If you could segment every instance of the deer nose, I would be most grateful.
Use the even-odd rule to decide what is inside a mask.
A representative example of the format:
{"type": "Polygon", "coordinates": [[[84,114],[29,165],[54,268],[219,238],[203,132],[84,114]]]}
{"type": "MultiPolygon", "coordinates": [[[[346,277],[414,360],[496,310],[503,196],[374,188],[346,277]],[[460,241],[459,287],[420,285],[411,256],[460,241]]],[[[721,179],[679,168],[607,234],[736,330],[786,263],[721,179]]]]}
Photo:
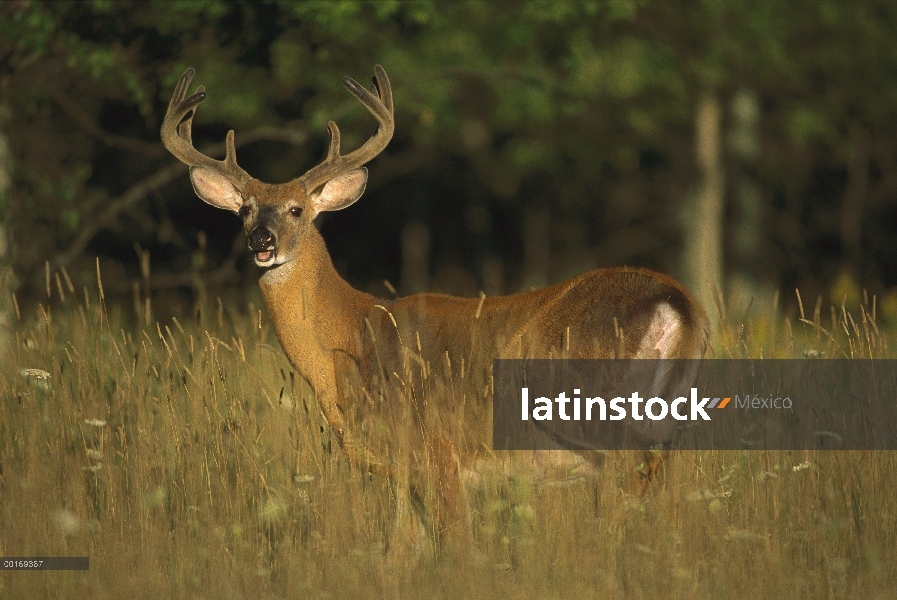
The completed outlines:
{"type": "Polygon", "coordinates": [[[259,227],[252,231],[248,237],[248,245],[250,250],[254,252],[261,252],[272,248],[275,244],[275,236],[271,231],[264,227],[259,227]]]}

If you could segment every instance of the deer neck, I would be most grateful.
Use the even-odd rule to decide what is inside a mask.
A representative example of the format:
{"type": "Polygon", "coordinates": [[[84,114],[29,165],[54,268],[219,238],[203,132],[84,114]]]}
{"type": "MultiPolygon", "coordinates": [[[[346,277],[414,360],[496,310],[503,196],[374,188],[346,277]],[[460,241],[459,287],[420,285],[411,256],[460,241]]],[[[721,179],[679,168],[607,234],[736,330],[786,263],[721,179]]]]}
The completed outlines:
{"type": "Polygon", "coordinates": [[[317,230],[313,226],[303,240],[302,249],[295,259],[262,275],[260,285],[266,305],[280,343],[293,364],[315,387],[332,385],[334,352],[357,358],[357,341],[365,316],[376,301],[374,297],[352,288],[335,270],[324,242],[317,230]]]}

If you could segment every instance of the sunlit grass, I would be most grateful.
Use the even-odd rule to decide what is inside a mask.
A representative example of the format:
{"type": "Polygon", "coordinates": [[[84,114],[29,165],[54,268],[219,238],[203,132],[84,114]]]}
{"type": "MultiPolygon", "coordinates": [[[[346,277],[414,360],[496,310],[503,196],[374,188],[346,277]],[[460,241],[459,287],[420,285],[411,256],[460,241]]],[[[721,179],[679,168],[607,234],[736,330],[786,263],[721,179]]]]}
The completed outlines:
{"type": "MultiPolygon", "coordinates": [[[[766,597],[797,598],[887,597],[894,592],[897,576],[891,567],[897,557],[897,455],[889,452],[820,452],[708,451],[671,453],[663,479],[641,503],[620,493],[621,469],[631,468],[610,459],[595,478],[536,485],[525,470],[509,476],[486,472],[471,494],[473,534],[466,552],[437,551],[429,535],[403,534],[398,524],[413,511],[402,485],[350,470],[320,414],[313,393],[282,354],[267,319],[255,309],[229,310],[214,303],[202,317],[137,326],[89,292],[82,301],[54,299],[49,305],[25,307],[3,353],[0,378],[0,556],[91,556],[90,572],[6,572],[0,575],[0,597],[260,598],[265,597],[533,597],[667,598],[766,597]]],[[[717,357],[887,357],[889,333],[878,326],[872,301],[851,307],[802,306],[802,314],[780,315],[774,306],[752,308],[744,318],[726,313],[712,352],[717,357]]],[[[398,430],[390,451],[395,464],[413,466],[422,462],[398,430]]],[[[433,505],[436,491],[430,488],[418,501],[433,505]]]]}

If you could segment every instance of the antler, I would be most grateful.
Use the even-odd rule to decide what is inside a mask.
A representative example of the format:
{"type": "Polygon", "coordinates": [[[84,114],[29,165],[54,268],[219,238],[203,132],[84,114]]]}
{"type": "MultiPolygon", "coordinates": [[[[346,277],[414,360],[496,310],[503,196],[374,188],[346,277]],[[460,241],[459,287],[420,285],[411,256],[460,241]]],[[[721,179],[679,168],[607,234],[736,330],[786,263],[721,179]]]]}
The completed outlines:
{"type": "Polygon", "coordinates": [[[394,113],[391,87],[383,66],[376,65],[370,92],[348,76],[343,79],[344,85],[371,113],[378,121],[378,130],[364,145],[347,155],[340,155],[340,131],[334,121],[329,121],[328,126],[331,136],[329,151],[325,160],[297,179],[303,183],[307,193],[314,190],[341,173],[358,167],[370,161],[382,151],[391,139],[394,129],[394,113]]]}
{"type": "Polygon", "coordinates": [[[202,167],[215,171],[228,179],[240,192],[252,177],[237,165],[234,144],[234,130],[229,131],[226,138],[226,158],[222,161],[213,159],[196,150],[192,144],[191,125],[197,107],[206,97],[204,86],[200,86],[193,95],[185,99],[187,89],[195,73],[194,68],[188,68],[180,78],[175,90],[161,128],[161,135],[164,146],[177,158],[191,167],[202,167]],[[190,112],[189,118],[183,118],[190,112]]]}

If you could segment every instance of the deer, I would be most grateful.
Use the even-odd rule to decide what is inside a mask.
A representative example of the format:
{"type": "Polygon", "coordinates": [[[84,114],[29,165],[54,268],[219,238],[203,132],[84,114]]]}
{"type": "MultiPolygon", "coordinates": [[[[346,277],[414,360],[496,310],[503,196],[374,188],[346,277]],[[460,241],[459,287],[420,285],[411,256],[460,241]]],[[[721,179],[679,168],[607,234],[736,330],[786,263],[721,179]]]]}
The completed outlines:
{"type": "MultiPolygon", "coordinates": [[[[200,200],[242,217],[249,250],[261,272],[259,283],[277,337],[289,361],[313,389],[323,417],[352,469],[395,478],[396,470],[389,457],[373,451],[353,427],[351,415],[372,396],[351,387],[352,381],[364,388],[402,379],[410,364],[419,366],[418,373],[446,372],[446,377],[470,382],[467,405],[454,432],[430,432],[424,441],[439,481],[437,509],[432,510],[441,532],[465,523],[461,473],[481,457],[491,435],[489,380],[493,358],[702,358],[709,342],[709,322],[705,311],[679,283],[667,276],[641,268],[618,267],[590,271],[570,280],[546,288],[502,297],[463,298],[429,292],[387,301],[355,289],[339,275],[314,222],[319,213],[346,209],[362,196],[368,180],[367,164],[385,149],[393,134],[395,125],[392,90],[384,68],[376,64],[369,91],[347,75],[342,84],[376,119],[377,131],[358,149],[342,155],[339,127],[329,121],[330,144],[325,159],[296,179],[282,184],[264,183],[237,166],[233,129],[227,133],[225,159],[215,160],[193,148],[191,129],[198,105],[207,98],[204,86],[186,96],[195,71],[191,67],[179,78],[161,128],[162,144],[188,167],[193,188],[200,200]]],[[[637,474],[639,495],[661,468],[657,452],[647,453],[637,474]]],[[[668,447],[674,434],[668,429],[645,433],[647,444],[668,447]]],[[[440,393],[441,410],[459,411],[457,394],[440,393]]],[[[427,392],[418,386],[407,401],[422,403],[427,392]]]]}

